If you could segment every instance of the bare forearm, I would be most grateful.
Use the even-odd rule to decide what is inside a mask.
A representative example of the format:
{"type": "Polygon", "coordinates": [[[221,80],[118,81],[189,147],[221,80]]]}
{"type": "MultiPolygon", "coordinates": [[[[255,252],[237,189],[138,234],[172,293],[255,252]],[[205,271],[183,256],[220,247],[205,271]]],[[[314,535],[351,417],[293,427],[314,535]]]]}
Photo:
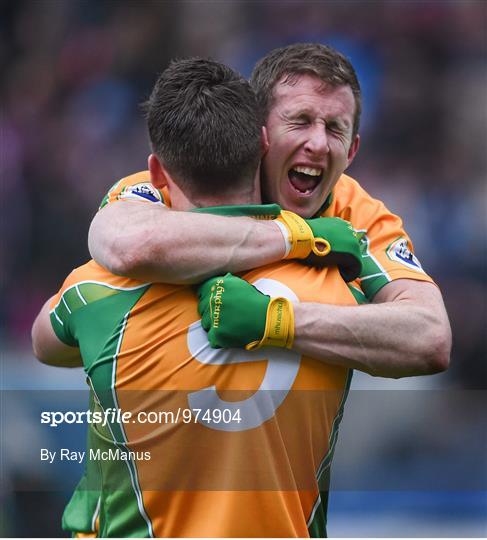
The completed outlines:
{"type": "Polygon", "coordinates": [[[358,306],[335,306],[310,303],[295,304],[295,340],[293,348],[306,355],[331,363],[357,369],[378,376],[394,378],[435,373],[447,369],[451,342],[448,320],[442,306],[438,306],[438,299],[432,285],[427,284],[424,294],[428,297],[422,301],[399,297],[395,301],[377,304],[358,306]],[[429,300],[436,304],[436,309],[432,309],[429,300]]]}
{"type": "Polygon", "coordinates": [[[152,282],[181,283],[196,283],[216,274],[228,272],[237,272],[278,261],[284,256],[285,245],[282,234],[276,225],[268,221],[260,221],[243,217],[234,218],[212,215],[172,211],[162,206],[120,202],[110,204],[95,216],[90,230],[89,241],[90,252],[94,259],[114,273],[152,282]]]}

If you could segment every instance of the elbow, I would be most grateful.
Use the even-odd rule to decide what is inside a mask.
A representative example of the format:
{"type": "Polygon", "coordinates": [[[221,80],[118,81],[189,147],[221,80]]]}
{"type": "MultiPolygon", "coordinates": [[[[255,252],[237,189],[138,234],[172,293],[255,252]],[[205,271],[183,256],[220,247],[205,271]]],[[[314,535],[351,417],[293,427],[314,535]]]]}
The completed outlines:
{"type": "Polygon", "coordinates": [[[98,262],[113,274],[126,277],[136,277],[140,272],[144,265],[142,258],[138,256],[136,251],[132,249],[124,249],[124,245],[120,245],[115,248],[108,250],[103,257],[98,258],[94,257],[98,262]]]}
{"type": "Polygon", "coordinates": [[[432,349],[426,359],[426,374],[435,374],[440,373],[445,371],[449,368],[450,360],[450,348],[446,343],[439,343],[434,347],[432,349]]]}
{"type": "Polygon", "coordinates": [[[32,333],[32,351],[35,358],[41,363],[47,365],[51,365],[51,359],[47,352],[40,342],[37,338],[36,331],[34,326],[32,333]]]}
{"type": "Polygon", "coordinates": [[[34,355],[38,361],[42,364],[49,366],[56,366],[57,364],[50,359],[49,360],[47,356],[43,356],[42,353],[36,352],[34,349],[34,355]]]}
{"type": "Polygon", "coordinates": [[[106,239],[103,241],[91,234],[91,229],[88,241],[89,250],[92,257],[96,262],[112,273],[116,275],[128,277],[136,277],[145,264],[144,255],[144,247],[146,244],[142,238],[129,237],[121,237],[106,239]],[[140,245],[140,249],[136,248],[140,245]]]}
{"type": "Polygon", "coordinates": [[[425,374],[435,374],[443,372],[449,368],[452,342],[451,332],[449,324],[448,322],[435,330],[429,332],[423,343],[422,358],[425,374]]]}
{"type": "Polygon", "coordinates": [[[436,372],[441,372],[445,371],[449,368],[450,362],[452,343],[452,339],[451,334],[449,331],[443,338],[438,349],[437,353],[435,357],[434,366],[436,368],[436,372]]]}
{"type": "Polygon", "coordinates": [[[33,324],[31,331],[31,340],[32,350],[34,357],[42,363],[46,363],[43,358],[42,348],[39,343],[38,336],[38,319],[37,317],[33,324]]]}
{"type": "Polygon", "coordinates": [[[42,354],[34,341],[32,343],[32,351],[34,356],[39,362],[44,363],[45,363],[43,359],[42,354]]]}
{"type": "Polygon", "coordinates": [[[45,339],[43,339],[43,335],[42,324],[40,321],[40,316],[38,316],[34,322],[31,332],[31,339],[32,351],[34,356],[40,363],[51,366],[56,364],[53,357],[52,351],[50,351],[45,339]]]}
{"type": "Polygon", "coordinates": [[[32,342],[32,351],[35,358],[41,363],[46,365],[50,365],[49,357],[42,348],[37,343],[35,339],[33,339],[32,342]]]}

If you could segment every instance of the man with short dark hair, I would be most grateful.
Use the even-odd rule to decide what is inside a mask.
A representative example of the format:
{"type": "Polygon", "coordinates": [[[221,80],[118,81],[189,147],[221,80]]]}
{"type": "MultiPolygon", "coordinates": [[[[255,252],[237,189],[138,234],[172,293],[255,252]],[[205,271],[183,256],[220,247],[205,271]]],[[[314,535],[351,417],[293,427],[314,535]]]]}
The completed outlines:
{"type": "MultiPolygon", "coordinates": [[[[293,346],[293,306],[310,301],[349,305],[357,302],[341,275],[351,272],[347,253],[339,252],[338,266],[319,269],[288,260],[246,273],[243,277],[251,283],[258,297],[252,317],[261,321],[257,331],[262,342],[251,344],[250,350],[213,350],[201,325],[194,291],[186,286],[148,283],[116,276],[93,261],[72,271],[57,294],[44,306],[33,327],[33,346],[37,357],[51,364],[76,365],[81,350],[82,362],[94,395],[92,412],[108,417],[108,424],[90,423],[88,456],[90,470],[69,507],[71,519],[78,511],[85,519],[77,530],[89,533],[98,519],[97,534],[103,537],[189,536],[222,537],[325,535],[326,529],[326,483],[319,483],[327,477],[351,376],[351,369],[324,363],[289,349],[293,346]],[[110,410],[131,415],[125,422],[120,415],[110,416],[110,410]],[[98,500],[82,496],[94,492],[98,500]],[[156,424],[142,421],[155,416],[156,424]]],[[[332,261],[341,238],[356,239],[344,221],[330,219],[304,220],[273,205],[260,205],[259,183],[261,125],[255,96],[248,83],[224,65],[205,60],[192,59],[174,62],[160,76],[146,108],[153,153],[149,157],[150,184],[140,186],[130,194],[152,201],[163,193],[175,209],[219,215],[243,216],[268,223],[277,218],[289,244],[289,257],[303,258],[313,251],[316,258],[332,261]],[[231,186],[220,184],[207,188],[215,178],[224,178],[232,170],[231,186]],[[329,224],[340,229],[335,243],[335,228],[327,235],[329,224]],[[325,251],[317,245],[328,244],[325,251]]],[[[214,290],[212,322],[215,327],[228,328],[226,301],[229,290],[216,282],[214,290]]]]}
{"type": "MultiPolygon", "coordinates": [[[[320,44],[295,44],[272,51],[257,64],[251,79],[265,117],[269,147],[262,161],[262,190],[265,202],[273,202],[306,218],[318,215],[348,219],[361,238],[364,253],[362,274],[353,285],[355,291],[374,305],[350,307],[303,303],[296,307],[296,336],[294,347],[301,352],[341,365],[356,368],[378,376],[398,377],[433,373],[447,369],[451,344],[451,332],[441,293],[421,267],[399,217],[389,212],[381,202],[370,197],[357,182],[343,173],[357,153],[360,140],[358,133],[361,107],[360,90],[353,66],[338,51],[320,44]]],[[[148,180],[148,174],[143,172],[120,180],[108,194],[93,221],[90,232],[90,250],[94,258],[115,273],[157,282],[178,283],[196,283],[215,275],[241,271],[280,260],[287,255],[289,248],[286,232],[278,227],[278,222],[260,222],[171,211],[167,200],[155,192],[153,199],[158,204],[124,204],[124,200],[143,201],[137,193],[148,180]]]]}
{"type": "Polygon", "coordinates": [[[237,197],[239,204],[255,199],[255,188],[247,179],[253,178],[260,161],[261,147],[261,121],[255,98],[249,86],[243,85],[242,80],[235,78],[235,73],[231,69],[224,70],[222,64],[191,61],[192,78],[178,77],[178,71],[186,69],[185,61],[172,63],[166,72],[172,75],[168,82],[167,77],[159,77],[148,100],[144,105],[148,130],[153,152],[151,164],[157,156],[163,156],[164,166],[177,181],[178,187],[197,205],[200,198],[207,200],[210,194],[228,200],[237,197]],[[202,88],[201,77],[208,79],[210,68],[215,71],[215,84],[202,88]],[[202,178],[206,181],[194,182],[202,178]],[[175,111],[181,112],[179,118],[175,111]],[[242,92],[245,87],[246,95],[242,92]]]}

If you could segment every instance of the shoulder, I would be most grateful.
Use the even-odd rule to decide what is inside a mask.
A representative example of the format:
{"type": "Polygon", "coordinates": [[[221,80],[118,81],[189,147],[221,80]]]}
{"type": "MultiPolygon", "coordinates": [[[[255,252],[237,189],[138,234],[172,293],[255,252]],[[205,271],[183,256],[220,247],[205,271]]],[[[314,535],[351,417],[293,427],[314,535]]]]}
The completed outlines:
{"type": "Polygon", "coordinates": [[[151,182],[149,171],[141,171],[125,177],[117,181],[109,190],[101,202],[100,209],[113,202],[120,200],[132,200],[156,203],[165,203],[165,198],[164,193],[153,186],[151,182]]]}
{"type": "Polygon", "coordinates": [[[360,212],[375,211],[379,208],[385,207],[381,201],[374,198],[360,185],[358,181],[347,175],[343,174],[339,179],[332,192],[332,202],[323,215],[328,217],[332,216],[341,217],[344,219],[351,220],[352,216],[360,212]]]}
{"type": "Polygon", "coordinates": [[[69,314],[93,302],[114,294],[126,291],[131,291],[146,288],[148,284],[129,278],[114,275],[91,259],[89,262],[73,270],[67,277],[57,295],[54,296],[51,302],[51,310],[54,310],[61,304],[68,308],[69,314]]]}
{"type": "Polygon", "coordinates": [[[358,181],[348,175],[342,174],[339,179],[333,190],[334,197],[339,199],[343,197],[351,196],[359,194],[366,193],[364,189],[360,185],[358,181]]]}

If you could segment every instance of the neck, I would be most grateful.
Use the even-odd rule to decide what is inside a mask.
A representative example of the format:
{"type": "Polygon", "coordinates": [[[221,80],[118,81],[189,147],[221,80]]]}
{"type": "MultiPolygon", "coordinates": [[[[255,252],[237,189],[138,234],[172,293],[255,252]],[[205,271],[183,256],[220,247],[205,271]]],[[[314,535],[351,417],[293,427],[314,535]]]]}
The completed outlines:
{"type": "Polygon", "coordinates": [[[207,196],[194,197],[194,196],[189,197],[173,182],[168,183],[168,187],[172,208],[176,210],[185,211],[191,210],[197,208],[201,208],[217,206],[246,205],[250,205],[261,204],[259,174],[257,173],[253,181],[246,190],[240,190],[236,192],[227,192],[223,195],[218,193],[212,193],[207,196]]]}
{"type": "Polygon", "coordinates": [[[189,204],[192,204],[192,208],[201,208],[217,206],[247,205],[255,205],[261,204],[261,198],[260,194],[253,193],[251,194],[247,193],[245,194],[233,194],[221,197],[215,196],[195,199],[189,204]]]}

